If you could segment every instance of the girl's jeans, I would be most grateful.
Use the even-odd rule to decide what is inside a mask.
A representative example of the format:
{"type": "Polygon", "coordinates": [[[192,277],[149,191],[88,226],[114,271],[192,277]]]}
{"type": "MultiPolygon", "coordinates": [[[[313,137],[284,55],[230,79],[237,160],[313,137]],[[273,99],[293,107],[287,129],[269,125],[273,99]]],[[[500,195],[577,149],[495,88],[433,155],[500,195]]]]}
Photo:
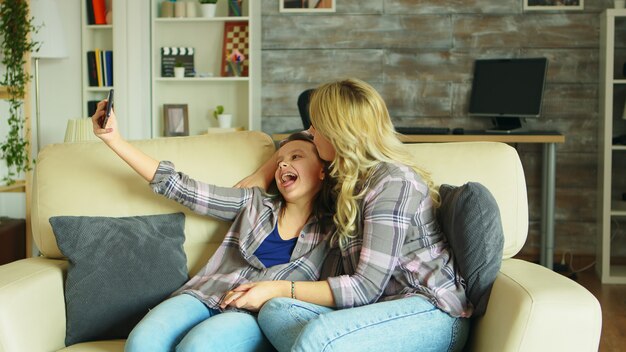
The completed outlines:
{"type": "Polygon", "coordinates": [[[239,312],[229,312],[221,313],[217,310],[206,307],[201,301],[190,295],[183,294],[169,299],[161,303],[149,312],[130,333],[125,346],[125,352],[151,351],[149,352],[168,351],[264,351],[273,349],[259,328],[256,318],[250,314],[239,312]]]}
{"type": "Polygon", "coordinates": [[[258,317],[258,322],[266,336],[279,351],[414,351],[461,351],[469,333],[469,319],[452,317],[434,306],[420,295],[406,298],[377,303],[355,308],[336,310],[288,298],[276,298],[269,301],[262,307],[258,317]]]}

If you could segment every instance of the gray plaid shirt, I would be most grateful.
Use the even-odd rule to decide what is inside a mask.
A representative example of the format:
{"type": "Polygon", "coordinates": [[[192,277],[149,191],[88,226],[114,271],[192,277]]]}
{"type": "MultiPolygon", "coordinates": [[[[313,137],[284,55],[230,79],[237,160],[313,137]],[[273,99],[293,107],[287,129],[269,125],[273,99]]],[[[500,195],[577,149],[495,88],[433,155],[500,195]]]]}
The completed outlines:
{"type": "Polygon", "coordinates": [[[203,301],[209,308],[220,309],[219,304],[226,292],[244,283],[268,280],[318,281],[322,264],[328,252],[327,234],[321,232],[316,217],[311,217],[300,233],[289,262],[266,268],[254,254],[260,245],[276,226],[281,205],[280,201],[267,195],[260,188],[244,189],[220,187],[195,181],[184,174],[176,172],[171,162],[163,161],[159,166],[151,185],[154,192],[176,201],[199,214],[206,215],[233,222],[220,246],[201,270],[178,290],[174,294],[188,293],[203,301]]]}
{"type": "Polygon", "coordinates": [[[436,219],[435,211],[428,188],[419,175],[407,166],[399,164],[381,163],[373,171],[364,186],[368,189],[360,202],[361,216],[357,231],[357,236],[351,239],[343,250],[332,249],[327,259],[321,279],[327,279],[331,287],[337,308],[360,306],[374,302],[396,299],[412,295],[422,295],[437,307],[455,317],[469,317],[473,309],[462,286],[457,284],[454,269],[453,256],[436,219]]]}

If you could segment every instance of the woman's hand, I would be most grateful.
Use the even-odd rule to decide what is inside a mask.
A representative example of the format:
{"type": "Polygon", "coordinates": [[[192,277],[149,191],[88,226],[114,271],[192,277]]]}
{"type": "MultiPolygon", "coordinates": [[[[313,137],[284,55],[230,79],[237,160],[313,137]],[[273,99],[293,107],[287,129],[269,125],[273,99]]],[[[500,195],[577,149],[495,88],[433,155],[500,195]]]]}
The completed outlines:
{"type": "Polygon", "coordinates": [[[272,298],[284,296],[285,290],[288,290],[290,286],[288,281],[262,281],[260,282],[254,282],[240,285],[228,293],[220,306],[223,309],[229,306],[247,310],[255,312],[259,311],[263,304],[272,298]]]}
{"type": "Polygon", "coordinates": [[[101,139],[106,143],[108,143],[114,140],[121,138],[118,128],[117,123],[116,116],[112,108],[111,113],[106,125],[105,128],[101,128],[100,124],[104,118],[105,113],[107,104],[107,100],[106,99],[99,102],[95,114],[90,118],[92,119],[93,131],[96,136],[101,139]]]}

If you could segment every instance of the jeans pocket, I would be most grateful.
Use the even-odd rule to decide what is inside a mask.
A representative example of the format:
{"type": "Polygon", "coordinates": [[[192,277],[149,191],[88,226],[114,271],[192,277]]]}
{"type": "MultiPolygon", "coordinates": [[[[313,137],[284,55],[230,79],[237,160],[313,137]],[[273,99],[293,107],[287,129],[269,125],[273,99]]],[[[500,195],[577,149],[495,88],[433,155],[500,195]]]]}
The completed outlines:
{"type": "Polygon", "coordinates": [[[295,304],[291,304],[287,309],[292,319],[303,327],[309,323],[313,319],[317,318],[321,313],[307,307],[300,306],[295,304]]]}

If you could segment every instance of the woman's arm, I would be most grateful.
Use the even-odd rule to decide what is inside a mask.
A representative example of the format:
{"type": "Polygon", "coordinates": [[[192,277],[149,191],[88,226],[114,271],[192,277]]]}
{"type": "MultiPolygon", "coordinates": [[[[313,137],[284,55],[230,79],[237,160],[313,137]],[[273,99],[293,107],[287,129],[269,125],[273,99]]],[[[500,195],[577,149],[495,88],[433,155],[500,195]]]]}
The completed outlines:
{"type": "Polygon", "coordinates": [[[178,202],[199,214],[213,216],[225,220],[232,220],[240,211],[244,204],[252,198],[253,192],[213,186],[196,181],[181,173],[176,173],[172,164],[167,162],[161,163],[146,154],[123,139],[119,132],[115,113],[112,111],[105,128],[101,128],[99,123],[104,115],[106,107],[106,99],[99,103],[96,111],[92,117],[93,130],[96,135],[142,177],[150,182],[154,191],[178,202]]]}
{"type": "Polygon", "coordinates": [[[347,308],[365,305],[376,302],[382,295],[397,267],[398,266],[408,229],[412,226],[412,221],[424,211],[431,211],[431,208],[422,209],[422,201],[427,193],[427,188],[417,189],[415,180],[408,180],[402,176],[387,175],[377,182],[373,182],[370,187],[370,191],[364,196],[362,212],[362,244],[360,248],[351,246],[347,249],[348,255],[343,257],[344,261],[349,260],[351,266],[356,268],[354,272],[347,275],[327,278],[334,297],[337,308],[347,308]]]}
{"type": "Polygon", "coordinates": [[[247,188],[258,187],[264,190],[267,190],[274,178],[274,176],[277,166],[277,150],[260,168],[251,175],[238,182],[234,187],[241,188],[247,188]]]}
{"type": "MultiPolygon", "coordinates": [[[[292,297],[292,281],[265,281],[249,283],[241,285],[229,292],[220,306],[222,309],[229,305],[235,307],[252,311],[257,311],[270,299],[278,297],[292,297]]],[[[319,305],[330,307],[334,307],[335,305],[333,294],[327,281],[298,281],[293,283],[293,297],[299,300],[319,305]]]]}
{"type": "Polygon", "coordinates": [[[101,128],[99,124],[104,116],[107,102],[104,100],[98,103],[96,111],[92,117],[92,121],[94,134],[102,140],[108,146],[133,169],[141,176],[148,181],[152,180],[158,167],[159,162],[144,153],[123,139],[119,132],[116,117],[112,109],[110,117],[105,128],[101,128]]]}

